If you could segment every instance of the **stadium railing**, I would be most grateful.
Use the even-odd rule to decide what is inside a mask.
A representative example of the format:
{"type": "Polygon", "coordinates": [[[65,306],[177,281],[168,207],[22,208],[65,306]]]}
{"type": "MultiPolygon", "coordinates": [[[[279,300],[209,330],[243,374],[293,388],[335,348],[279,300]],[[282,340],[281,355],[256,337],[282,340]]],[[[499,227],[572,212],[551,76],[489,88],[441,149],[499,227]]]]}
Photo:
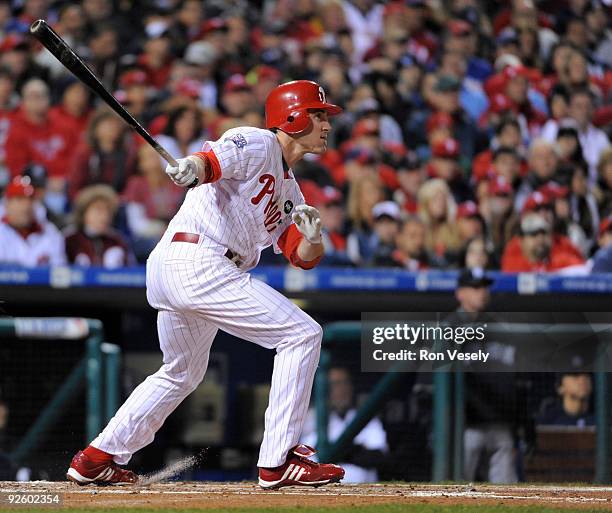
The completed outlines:
{"type": "MultiPolygon", "coordinates": [[[[117,410],[120,398],[120,364],[121,352],[119,346],[104,342],[103,324],[98,320],[81,318],[43,317],[0,318],[0,344],[9,340],[25,342],[30,341],[34,344],[57,341],[83,341],[83,355],[68,373],[30,425],[20,436],[9,453],[9,458],[14,462],[21,462],[35,450],[46,432],[60,421],[63,414],[70,406],[84,384],[86,388],[85,423],[85,442],[94,438],[117,410]]],[[[20,380],[29,380],[38,379],[41,389],[46,376],[25,376],[16,361],[2,361],[5,376],[11,372],[11,368],[18,371],[20,380]]],[[[23,404],[28,398],[3,398],[13,404],[23,404]]],[[[56,363],[61,366],[61,362],[46,362],[47,366],[56,363]]],[[[19,415],[18,409],[10,414],[19,415]]]]}

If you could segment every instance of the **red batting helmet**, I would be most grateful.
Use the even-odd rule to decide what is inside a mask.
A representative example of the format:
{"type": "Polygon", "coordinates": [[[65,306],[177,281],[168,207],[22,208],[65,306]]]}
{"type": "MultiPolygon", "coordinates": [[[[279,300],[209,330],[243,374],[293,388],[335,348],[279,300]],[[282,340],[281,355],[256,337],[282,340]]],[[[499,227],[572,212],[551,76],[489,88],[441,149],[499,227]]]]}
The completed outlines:
{"type": "Polygon", "coordinates": [[[298,134],[308,129],[310,122],[307,109],[323,109],[330,115],[337,115],[343,110],[338,106],[326,102],[325,92],[322,87],[313,81],[298,80],[282,84],[273,89],[267,97],[265,106],[266,128],[277,128],[289,134],[298,134]]]}

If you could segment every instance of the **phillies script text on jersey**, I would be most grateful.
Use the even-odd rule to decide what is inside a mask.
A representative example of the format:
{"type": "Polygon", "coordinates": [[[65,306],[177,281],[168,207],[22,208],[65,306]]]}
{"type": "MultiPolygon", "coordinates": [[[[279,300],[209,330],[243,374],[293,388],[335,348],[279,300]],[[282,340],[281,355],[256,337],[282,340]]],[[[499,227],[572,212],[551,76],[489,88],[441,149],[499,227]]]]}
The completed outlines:
{"type": "Polygon", "coordinates": [[[251,203],[258,205],[266,195],[270,195],[268,201],[264,209],[264,213],[266,214],[264,224],[268,232],[272,231],[280,220],[282,216],[277,203],[274,202],[275,182],[274,176],[266,173],[259,178],[260,183],[264,184],[259,193],[251,199],[251,203]]]}

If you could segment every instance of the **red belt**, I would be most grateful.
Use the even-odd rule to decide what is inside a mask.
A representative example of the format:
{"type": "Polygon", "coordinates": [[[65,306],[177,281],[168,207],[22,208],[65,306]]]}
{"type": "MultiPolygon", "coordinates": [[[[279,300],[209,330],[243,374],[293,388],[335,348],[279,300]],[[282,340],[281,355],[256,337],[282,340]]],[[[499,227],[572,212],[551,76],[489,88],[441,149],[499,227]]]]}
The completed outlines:
{"type": "MultiPolygon", "coordinates": [[[[177,232],[172,236],[171,242],[184,242],[198,244],[200,236],[196,234],[184,232],[177,232]]],[[[241,264],[239,257],[235,254],[228,248],[224,256],[233,261],[237,265],[241,264]]]]}
{"type": "Polygon", "coordinates": [[[173,235],[171,242],[184,242],[197,244],[199,241],[199,235],[197,234],[182,232],[178,232],[173,235]]]}

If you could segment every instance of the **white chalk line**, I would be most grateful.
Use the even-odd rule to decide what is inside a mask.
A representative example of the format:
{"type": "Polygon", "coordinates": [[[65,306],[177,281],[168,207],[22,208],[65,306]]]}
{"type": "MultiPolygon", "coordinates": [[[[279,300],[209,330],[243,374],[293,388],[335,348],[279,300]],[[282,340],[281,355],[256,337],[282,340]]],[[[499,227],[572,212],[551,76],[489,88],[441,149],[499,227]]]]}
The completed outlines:
{"type": "MultiPolygon", "coordinates": [[[[452,491],[440,484],[439,490],[431,489],[434,485],[430,485],[428,490],[415,490],[409,487],[398,486],[394,487],[394,492],[388,493],[374,492],[370,491],[366,494],[340,490],[328,489],[326,491],[297,489],[287,489],[280,492],[275,492],[253,489],[244,489],[229,487],[223,488],[217,484],[217,489],[196,489],[201,487],[188,490],[161,490],[130,487],[110,489],[106,488],[84,489],[70,489],[62,490],[68,493],[82,495],[100,496],[109,495],[163,495],[264,495],[268,497],[279,496],[301,496],[307,495],[338,497],[353,497],[404,498],[438,498],[442,497],[499,500],[535,500],[556,503],[568,502],[573,503],[583,503],[610,502],[609,498],[595,497],[558,497],[542,495],[517,495],[505,493],[470,491],[452,491]]],[[[585,488],[575,487],[517,487],[516,491],[544,492],[552,491],[569,493],[573,491],[580,492],[599,492],[612,491],[610,487],[589,487],[585,488]]],[[[20,486],[21,490],[13,488],[0,488],[0,492],[6,492],[26,491],[20,486]]],[[[55,483],[44,483],[47,487],[55,483]]],[[[168,486],[176,486],[175,483],[168,486]]],[[[365,488],[373,488],[371,485],[365,488]]]]}

